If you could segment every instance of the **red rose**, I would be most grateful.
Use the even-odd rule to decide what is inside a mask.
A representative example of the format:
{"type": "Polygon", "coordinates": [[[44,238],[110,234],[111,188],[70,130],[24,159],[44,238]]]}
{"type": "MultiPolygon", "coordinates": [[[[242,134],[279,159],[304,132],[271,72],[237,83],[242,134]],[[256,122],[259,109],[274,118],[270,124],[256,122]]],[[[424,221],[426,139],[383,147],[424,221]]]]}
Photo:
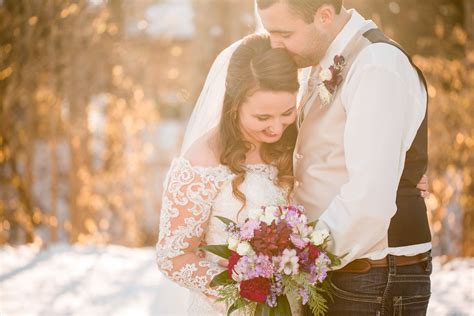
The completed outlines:
{"type": "Polygon", "coordinates": [[[241,297],[248,299],[252,301],[263,303],[265,302],[270,291],[270,283],[269,279],[261,277],[260,277],[240,282],[240,293],[241,297]]]}
{"type": "Polygon", "coordinates": [[[319,248],[312,244],[309,244],[308,247],[309,260],[312,264],[319,256],[320,254],[320,252],[319,248]]]}
{"type": "Polygon", "coordinates": [[[231,255],[228,259],[228,263],[227,267],[230,279],[231,278],[232,278],[233,269],[235,265],[236,265],[238,261],[241,257],[237,252],[233,251],[231,251],[231,255]]]}

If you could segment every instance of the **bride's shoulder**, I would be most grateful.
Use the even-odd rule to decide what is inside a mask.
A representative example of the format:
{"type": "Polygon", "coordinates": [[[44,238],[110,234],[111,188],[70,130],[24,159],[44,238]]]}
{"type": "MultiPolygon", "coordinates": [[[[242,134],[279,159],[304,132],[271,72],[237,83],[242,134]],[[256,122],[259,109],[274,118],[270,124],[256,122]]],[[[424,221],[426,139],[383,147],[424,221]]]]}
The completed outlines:
{"type": "Polygon", "coordinates": [[[184,159],[186,159],[192,166],[199,167],[217,167],[221,166],[219,158],[219,153],[217,143],[217,134],[215,130],[210,130],[210,131],[194,142],[189,149],[184,155],[184,159]]]}

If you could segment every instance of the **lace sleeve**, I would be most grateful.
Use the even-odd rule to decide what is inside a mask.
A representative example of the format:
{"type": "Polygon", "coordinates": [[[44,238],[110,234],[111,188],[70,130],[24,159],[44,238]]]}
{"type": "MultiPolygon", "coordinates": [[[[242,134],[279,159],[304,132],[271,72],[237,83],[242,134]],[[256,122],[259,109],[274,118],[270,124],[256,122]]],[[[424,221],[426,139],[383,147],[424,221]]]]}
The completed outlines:
{"type": "Polygon", "coordinates": [[[220,186],[223,182],[223,177],[216,173],[214,169],[208,169],[200,170],[194,167],[186,159],[178,159],[173,162],[165,182],[160,220],[160,228],[158,242],[156,246],[157,254],[157,262],[159,269],[171,279],[184,287],[196,289],[210,295],[217,296],[217,292],[209,287],[209,283],[216,274],[220,273],[224,269],[215,263],[201,258],[197,254],[198,248],[204,236],[210,216],[212,203],[218,192],[220,186]]]}

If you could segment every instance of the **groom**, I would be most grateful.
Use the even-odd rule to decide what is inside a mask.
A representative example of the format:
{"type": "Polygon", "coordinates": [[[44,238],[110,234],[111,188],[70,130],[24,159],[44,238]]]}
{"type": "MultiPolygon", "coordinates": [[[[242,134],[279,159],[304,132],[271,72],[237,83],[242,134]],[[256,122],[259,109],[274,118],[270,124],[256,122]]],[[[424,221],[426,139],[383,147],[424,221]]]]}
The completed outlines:
{"type": "Polygon", "coordinates": [[[273,48],[286,48],[300,68],[307,68],[304,72],[308,79],[299,106],[299,134],[294,153],[295,195],[296,201],[304,205],[310,219],[319,219],[317,228],[329,230],[333,238],[329,248],[337,255],[346,255],[340,268],[329,275],[334,301],[329,300],[329,315],[425,315],[430,295],[431,250],[431,238],[424,201],[415,187],[427,168],[427,100],[426,85],[423,75],[400,46],[385,36],[371,20],[365,20],[356,10],[346,10],[342,5],[342,0],[257,0],[259,13],[265,28],[270,34],[273,48]]]}

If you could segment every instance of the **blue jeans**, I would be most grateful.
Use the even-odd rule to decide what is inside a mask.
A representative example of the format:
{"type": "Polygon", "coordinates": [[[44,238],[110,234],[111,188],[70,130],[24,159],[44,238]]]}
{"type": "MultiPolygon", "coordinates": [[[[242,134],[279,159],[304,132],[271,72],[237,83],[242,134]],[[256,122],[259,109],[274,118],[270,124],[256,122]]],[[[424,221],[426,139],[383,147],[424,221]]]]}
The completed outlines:
{"type": "Polygon", "coordinates": [[[406,266],[395,266],[394,256],[388,255],[389,267],[373,268],[366,273],[331,272],[328,278],[332,291],[332,299],[328,297],[328,304],[329,310],[327,315],[377,315],[381,316],[390,315],[426,315],[430,294],[430,277],[432,270],[431,256],[428,261],[406,266]]]}

